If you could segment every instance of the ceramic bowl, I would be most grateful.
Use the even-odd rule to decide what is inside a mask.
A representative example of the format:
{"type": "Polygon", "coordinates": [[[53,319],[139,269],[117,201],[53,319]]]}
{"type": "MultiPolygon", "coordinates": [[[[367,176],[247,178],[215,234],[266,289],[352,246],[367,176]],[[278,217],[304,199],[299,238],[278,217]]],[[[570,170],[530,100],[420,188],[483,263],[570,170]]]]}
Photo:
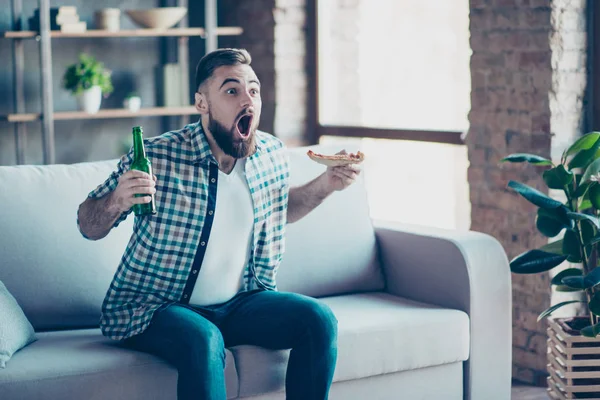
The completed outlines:
{"type": "Polygon", "coordinates": [[[157,8],[134,10],[125,10],[125,12],[131,20],[139,26],[144,28],[159,29],[167,29],[172,27],[178,23],[187,14],[187,7],[161,7],[157,8]]]}

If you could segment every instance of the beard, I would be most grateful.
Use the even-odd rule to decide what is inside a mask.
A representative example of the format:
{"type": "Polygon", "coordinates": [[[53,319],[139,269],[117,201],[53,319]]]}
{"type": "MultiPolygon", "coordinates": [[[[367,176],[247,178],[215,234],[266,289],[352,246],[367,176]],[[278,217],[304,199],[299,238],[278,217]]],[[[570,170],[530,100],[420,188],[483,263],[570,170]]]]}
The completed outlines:
{"type": "Polygon", "coordinates": [[[212,134],[217,144],[225,154],[237,159],[245,158],[255,153],[256,149],[255,129],[250,129],[249,135],[247,140],[238,139],[234,139],[237,135],[235,131],[237,127],[234,125],[231,129],[227,129],[224,125],[214,118],[209,109],[208,120],[208,128],[212,134]]]}

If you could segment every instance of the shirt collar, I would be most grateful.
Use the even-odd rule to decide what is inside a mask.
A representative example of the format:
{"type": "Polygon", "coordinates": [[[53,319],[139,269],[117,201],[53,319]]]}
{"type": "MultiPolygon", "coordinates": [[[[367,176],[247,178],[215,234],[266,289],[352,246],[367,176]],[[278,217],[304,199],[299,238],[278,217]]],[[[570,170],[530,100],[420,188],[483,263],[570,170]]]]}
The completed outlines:
{"type": "MultiPolygon", "coordinates": [[[[213,162],[218,164],[213,154],[203,129],[201,121],[200,120],[190,126],[192,130],[191,137],[192,148],[194,152],[194,162],[206,163],[213,162]]],[[[262,152],[262,146],[258,137],[256,137],[256,152],[248,158],[259,156],[262,152]]]]}
{"type": "Polygon", "coordinates": [[[216,163],[216,160],[213,155],[209,144],[205,134],[202,127],[201,120],[191,125],[192,130],[191,137],[192,148],[194,152],[194,162],[208,162],[212,161],[216,163]]]}

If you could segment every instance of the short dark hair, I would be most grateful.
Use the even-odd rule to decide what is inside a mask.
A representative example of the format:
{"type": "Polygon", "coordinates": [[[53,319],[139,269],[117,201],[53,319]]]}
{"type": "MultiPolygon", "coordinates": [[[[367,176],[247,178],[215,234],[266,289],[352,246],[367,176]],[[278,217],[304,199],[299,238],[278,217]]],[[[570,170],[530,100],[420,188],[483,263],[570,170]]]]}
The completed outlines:
{"type": "Polygon", "coordinates": [[[195,81],[196,85],[196,90],[198,90],[203,83],[212,76],[214,72],[218,67],[225,66],[239,65],[241,64],[250,65],[251,61],[251,56],[245,49],[225,48],[223,49],[218,49],[203,56],[197,65],[195,81]]]}

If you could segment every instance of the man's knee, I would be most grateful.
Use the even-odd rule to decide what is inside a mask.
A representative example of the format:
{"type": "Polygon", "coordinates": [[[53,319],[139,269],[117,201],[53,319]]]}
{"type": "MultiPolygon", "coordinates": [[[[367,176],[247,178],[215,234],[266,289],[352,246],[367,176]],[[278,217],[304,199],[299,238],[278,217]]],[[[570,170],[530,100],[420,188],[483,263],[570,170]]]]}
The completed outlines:
{"type": "Polygon", "coordinates": [[[306,324],[307,328],[310,332],[311,336],[318,337],[332,344],[337,341],[338,321],[330,307],[323,303],[313,298],[312,300],[307,302],[306,307],[303,313],[303,319],[306,324]]]}
{"type": "Polygon", "coordinates": [[[181,342],[179,345],[182,358],[180,362],[189,366],[190,364],[199,366],[214,365],[225,366],[225,359],[226,355],[225,350],[224,341],[221,333],[216,326],[205,324],[196,324],[189,327],[181,337],[181,342]]]}

